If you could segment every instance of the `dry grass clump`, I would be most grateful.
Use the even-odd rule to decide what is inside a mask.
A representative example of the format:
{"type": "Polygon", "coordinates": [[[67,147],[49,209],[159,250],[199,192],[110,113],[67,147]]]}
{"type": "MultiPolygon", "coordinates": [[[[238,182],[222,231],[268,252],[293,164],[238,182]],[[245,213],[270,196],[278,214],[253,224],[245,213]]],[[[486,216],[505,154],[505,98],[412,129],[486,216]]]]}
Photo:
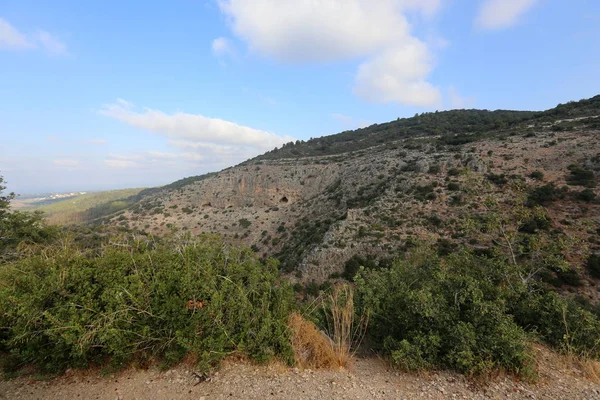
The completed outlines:
{"type": "Polygon", "coordinates": [[[317,369],[322,368],[334,368],[338,367],[338,360],[333,348],[331,340],[323,333],[319,330],[315,324],[307,320],[297,313],[291,313],[288,324],[292,331],[292,346],[294,350],[296,361],[300,367],[317,369]]]}
{"type": "Polygon", "coordinates": [[[354,289],[347,283],[335,285],[328,297],[324,300],[323,305],[328,327],[328,333],[332,340],[332,346],[337,358],[338,365],[341,367],[346,367],[350,364],[359,345],[365,333],[368,322],[367,314],[362,314],[360,318],[356,318],[354,303],[354,289]]]}
{"type": "Polygon", "coordinates": [[[560,353],[536,342],[532,347],[535,351],[536,369],[540,376],[546,380],[553,380],[555,377],[568,375],[578,377],[583,377],[595,383],[600,383],[600,362],[592,358],[581,355],[577,355],[566,353],[560,353]]]}
{"type": "Polygon", "coordinates": [[[578,361],[579,368],[582,372],[585,377],[592,382],[600,384],[600,362],[596,360],[588,359],[584,359],[578,361]]]}
{"type": "Polygon", "coordinates": [[[365,333],[368,321],[365,313],[357,318],[355,313],[354,300],[354,289],[348,284],[338,284],[333,287],[330,293],[319,299],[321,304],[326,325],[325,332],[319,330],[317,326],[296,313],[291,314],[288,325],[293,330],[292,343],[298,364],[303,367],[318,368],[347,368],[351,363],[356,351],[365,333]]]}

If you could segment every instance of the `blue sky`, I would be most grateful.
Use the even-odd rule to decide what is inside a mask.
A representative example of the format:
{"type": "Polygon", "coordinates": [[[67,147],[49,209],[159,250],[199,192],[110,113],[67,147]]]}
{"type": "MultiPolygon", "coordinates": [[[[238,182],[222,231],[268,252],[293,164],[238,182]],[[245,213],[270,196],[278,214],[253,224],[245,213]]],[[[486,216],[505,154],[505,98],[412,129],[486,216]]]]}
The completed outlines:
{"type": "Polygon", "coordinates": [[[222,169],[291,140],[317,137],[427,111],[461,108],[547,109],[565,101],[587,98],[600,93],[600,2],[593,0],[267,0],[81,1],[1,0],[0,7],[0,173],[9,183],[9,189],[22,193],[49,191],[88,190],[161,185],[186,176],[222,169]]]}

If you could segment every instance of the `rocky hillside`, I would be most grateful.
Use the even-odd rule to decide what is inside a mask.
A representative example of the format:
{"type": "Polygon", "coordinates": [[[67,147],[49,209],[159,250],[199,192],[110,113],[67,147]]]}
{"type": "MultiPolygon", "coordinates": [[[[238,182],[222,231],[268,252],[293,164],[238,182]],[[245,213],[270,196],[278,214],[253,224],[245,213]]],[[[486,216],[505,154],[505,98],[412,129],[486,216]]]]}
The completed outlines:
{"type": "Polygon", "coordinates": [[[529,257],[536,262],[553,262],[558,266],[543,276],[549,283],[565,290],[574,287],[591,300],[600,297],[596,288],[600,267],[589,261],[589,254],[600,250],[600,206],[596,199],[596,182],[600,163],[600,97],[566,104],[544,112],[483,111],[471,110],[428,113],[359,130],[287,145],[219,173],[184,180],[164,188],[140,193],[133,206],[103,221],[158,235],[178,230],[200,233],[218,233],[230,240],[248,245],[261,255],[277,257],[290,277],[305,284],[312,281],[319,283],[342,276],[351,277],[359,265],[379,267],[417,242],[426,241],[436,246],[442,254],[449,252],[458,244],[468,244],[482,252],[500,250],[510,251],[512,257],[529,257]],[[553,245],[558,259],[553,261],[535,259],[535,249],[553,245]],[[501,230],[489,228],[494,221],[501,230]]]}

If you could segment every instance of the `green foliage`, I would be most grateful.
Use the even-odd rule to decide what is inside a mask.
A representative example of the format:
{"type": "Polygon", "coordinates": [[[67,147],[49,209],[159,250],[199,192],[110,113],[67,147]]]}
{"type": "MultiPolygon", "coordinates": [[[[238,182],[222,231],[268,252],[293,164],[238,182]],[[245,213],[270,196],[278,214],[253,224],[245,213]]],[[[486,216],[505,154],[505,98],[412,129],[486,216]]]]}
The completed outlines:
{"type": "Polygon", "coordinates": [[[498,186],[502,186],[509,182],[507,178],[506,178],[505,174],[489,174],[486,176],[488,180],[498,186]]]}
{"type": "MultiPolygon", "coordinates": [[[[413,138],[440,136],[439,143],[445,145],[458,146],[488,137],[501,134],[507,131],[526,130],[525,125],[534,125],[539,123],[554,122],[558,119],[567,119],[594,116],[600,111],[600,95],[593,98],[564,104],[543,112],[496,110],[498,111],[478,110],[458,110],[424,113],[383,124],[375,124],[368,127],[324,137],[286,143],[279,149],[275,149],[247,162],[249,165],[259,160],[271,160],[312,156],[332,155],[353,152],[396,141],[413,138]]],[[[597,119],[588,118],[577,122],[577,124],[592,127],[599,125],[597,119]]]]}
{"type": "Polygon", "coordinates": [[[4,196],[2,194],[5,189],[3,177],[0,175],[0,263],[11,260],[18,256],[17,248],[22,243],[28,243],[32,244],[48,242],[57,236],[58,229],[46,226],[44,222],[43,213],[38,211],[32,212],[10,211],[10,201],[15,197],[14,192],[4,196]]]}
{"type": "Polygon", "coordinates": [[[589,256],[589,257],[586,264],[587,269],[591,276],[595,278],[600,279],[600,255],[596,254],[593,254],[589,256]]]}
{"type": "Polygon", "coordinates": [[[587,188],[582,191],[576,194],[576,198],[581,201],[587,202],[591,202],[595,200],[597,196],[596,195],[593,190],[587,188]]]}
{"type": "Polygon", "coordinates": [[[412,188],[415,198],[424,201],[432,201],[436,199],[436,195],[434,190],[437,186],[437,182],[432,182],[425,185],[416,185],[412,188]]]}
{"type": "Polygon", "coordinates": [[[461,188],[460,184],[457,182],[449,182],[447,185],[447,189],[450,191],[459,191],[461,188]]]}
{"type": "Polygon", "coordinates": [[[538,187],[531,191],[527,199],[527,204],[529,207],[542,206],[546,206],[556,201],[565,197],[565,191],[556,187],[553,183],[552,183],[539,187],[538,187]]]}
{"type": "Polygon", "coordinates": [[[529,345],[530,337],[535,337],[564,352],[595,358],[600,358],[600,322],[597,316],[573,299],[564,298],[534,282],[524,282],[521,278],[527,270],[527,266],[513,265],[493,256],[480,257],[462,248],[441,260],[431,249],[415,248],[407,259],[398,260],[389,269],[361,270],[355,279],[361,304],[371,315],[368,333],[377,349],[390,357],[395,364],[405,369],[414,370],[435,367],[451,368],[470,373],[484,373],[499,368],[530,377],[533,371],[529,345]]]}
{"type": "Polygon", "coordinates": [[[576,165],[571,165],[568,167],[570,174],[566,179],[568,184],[574,186],[583,186],[588,188],[592,188],[596,186],[594,171],[588,170],[576,165]]]}
{"type": "Polygon", "coordinates": [[[537,170],[533,172],[530,175],[531,178],[539,181],[543,180],[544,176],[544,173],[541,171],[537,170]]]}
{"type": "Polygon", "coordinates": [[[55,371],[71,367],[82,367],[109,360],[115,365],[158,358],[167,364],[177,362],[189,352],[197,356],[201,369],[211,368],[230,353],[241,353],[260,361],[276,356],[291,360],[291,353],[286,324],[292,298],[291,288],[278,280],[276,261],[261,264],[250,250],[225,246],[219,239],[210,237],[194,240],[189,237],[181,237],[174,243],[157,244],[153,241],[107,245],[93,258],[70,243],[45,248],[38,254],[3,266],[0,270],[0,335],[3,347],[10,352],[9,366],[34,363],[43,369],[55,371]]]}
{"type": "Polygon", "coordinates": [[[597,359],[600,357],[600,322],[597,316],[586,310],[578,303],[574,299],[564,298],[554,292],[548,291],[541,291],[533,293],[529,293],[513,303],[514,307],[513,314],[518,323],[535,333],[547,343],[567,353],[586,356],[597,359]]]}
{"type": "Polygon", "coordinates": [[[247,219],[245,218],[243,218],[239,220],[239,226],[244,229],[246,229],[250,227],[251,226],[251,222],[247,219]]]}
{"type": "Polygon", "coordinates": [[[385,259],[378,260],[371,256],[362,257],[358,255],[354,255],[344,263],[344,271],[341,276],[346,279],[351,281],[362,267],[367,269],[386,268],[391,265],[391,260],[385,259]]]}
{"type": "Polygon", "coordinates": [[[529,219],[524,222],[519,228],[519,232],[531,234],[535,234],[542,230],[547,230],[551,228],[552,224],[551,220],[547,216],[543,215],[534,215],[529,219]]]}
{"type": "Polygon", "coordinates": [[[432,252],[421,249],[414,252],[409,259],[396,261],[389,269],[361,271],[356,279],[361,302],[371,314],[369,333],[376,347],[390,357],[394,363],[401,367],[412,370],[434,367],[447,367],[470,373],[483,373],[500,368],[528,376],[532,372],[531,358],[524,331],[514,322],[508,311],[496,269],[498,265],[487,259],[476,257],[467,252],[462,251],[446,258],[444,263],[432,252]]]}

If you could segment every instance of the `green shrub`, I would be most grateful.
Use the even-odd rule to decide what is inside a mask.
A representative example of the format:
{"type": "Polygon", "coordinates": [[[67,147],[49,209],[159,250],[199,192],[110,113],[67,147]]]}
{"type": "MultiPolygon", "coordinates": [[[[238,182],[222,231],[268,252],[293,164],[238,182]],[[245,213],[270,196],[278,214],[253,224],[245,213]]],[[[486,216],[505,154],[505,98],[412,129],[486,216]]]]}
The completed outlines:
{"type": "Polygon", "coordinates": [[[207,237],[197,241],[186,236],[177,244],[152,247],[145,243],[105,247],[97,257],[89,257],[72,245],[52,247],[37,255],[4,265],[0,270],[0,328],[1,343],[10,354],[7,366],[32,362],[42,369],[56,371],[71,367],[82,367],[110,360],[115,366],[135,360],[158,359],[167,364],[176,362],[189,353],[197,355],[201,369],[211,368],[229,354],[237,352],[261,361],[277,355],[291,361],[291,354],[286,325],[292,294],[290,287],[278,281],[276,261],[268,261],[263,266],[249,250],[225,246],[219,239],[207,237]]]}
{"type": "Polygon", "coordinates": [[[595,278],[600,279],[600,255],[596,254],[593,254],[589,256],[589,257],[586,264],[587,269],[591,276],[595,278]]]}
{"type": "Polygon", "coordinates": [[[431,252],[416,251],[409,259],[396,261],[389,269],[361,271],[356,279],[360,300],[371,316],[368,332],[376,348],[388,355],[394,363],[401,367],[412,370],[433,367],[447,367],[470,373],[483,373],[499,368],[525,375],[532,373],[531,357],[524,332],[512,319],[501,296],[502,292],[499,283],[485,276],[485,270],[493,271],[496,266],[489,260],[475,257],[464,251],[447,257],[444,264],[431,252]]]}
{"type": "Polygon", "coordinates": [[[461,188],[459,183],[457,182],[449,182],[447,186],[447,189],[450,191],[459,191],[460,189],[461,188]]]}
{"type": "Polygon", "coordinates": [[[537,335],[547,343],[567,353],[581,355],[597,359],[600,355],[600,322],[597,316],[586,310],[573,299],[566,299],[553,292],[535,292],[522,297],[519,301],[514,302],[515,306],[513,312],[516,320],[521,326],[525,326],[537,335]]]}
{"type": "Polygon", "coordinates": [[[596,195],[591,189],[588,188],[576,194],[576,198],[581,201],[587,202],[591,202],[595,200],[597,196],[596,195]]]}
{"type": "Polygon", "coordinates": [[[505,175],[506,174],[490,174],[486,175],[487,179],[493,183],[498,186],[502,186],[506,184],[508,181],[505,175]]]}
{"type": "Polygon", "coordinates": [[[539,181],[543,180],[544,176],[544,173],[541,171],[537,170],[533,172],[530,175],[531,178],[539,181]]]}
{"type": "Polygon", "coordinates": [[[450,168],[447,172],[448,176],[458,176],[460,174],[460,170],[456,168],[452,167],[454,168],[450,168]]]}
{"type": "MultiPolygon", "coordinates": [[[[415,248],[407,259],[399,260],[387,269],[361,270],[355,279],[360,303],[371,315],[368,333],[375,348],[388,356],[396,365],[409,370],[437,367],[453,368],[463,372],[476,373],[485,372],[500,368],[529,377],[532,372],[531,355],[529,348],[530,334],[564,352],[598,359],[600,355],[600,322],[598,316],[573,299],[562,297],[533,281],[523,282],[522,277],[527,270],[525,266],[508,264],[494,256],[493,252],[481,258],[464,249],[455,251],[442,260],[429,249],[415,248]]],[[[567,275],[569,280],[573,275],[565,272],[562,279],[567,275]]]]}
{"type": "Polygon", "coordinates": [[[546,206],[557,200],[565,198],[565,193],[563,190],[559,189],[552,183],[536,188],[528,194],[527,205],[530,207],[538,206],[539,205],[546,206]]]}
{"type": "Polygon", "coordinates": [[[248,219],[244,218],[240,219],[239,220],[239,226],[244,229],[248,229],[246,228],[250,227],[251,223],[248,219]]]}
{"type": "Polygon", "coordinates": [[[571,165],[567,168],[570,172],[570,175],[566,179],[568,184],[574,186],[582,186],[592,188],[596,186],[594,171],[588,170],[576,165],[571,165]]]}
{"type": "Polygon", "coordinates": [[[534,234],[541,230],[547,230],[552,227],[552,223],[548,216],[535,216],[530,219],[524,222],[519,228],[519,232],[527,233],[530,234],[534,234]]]}

